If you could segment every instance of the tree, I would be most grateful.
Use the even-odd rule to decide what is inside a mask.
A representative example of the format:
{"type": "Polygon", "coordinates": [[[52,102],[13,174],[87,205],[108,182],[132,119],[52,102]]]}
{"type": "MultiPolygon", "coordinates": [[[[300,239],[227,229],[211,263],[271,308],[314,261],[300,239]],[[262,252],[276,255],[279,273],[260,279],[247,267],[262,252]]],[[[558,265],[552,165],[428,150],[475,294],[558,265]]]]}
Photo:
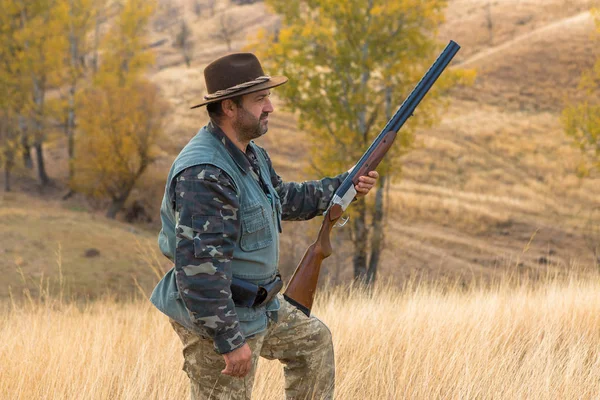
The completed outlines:
{"type": "Polygon", "coordinates": [[[0,98],[0,166],[4,169],[5,183],[5,191],[11,191],[11,172],[22,146],[22,140],[19,128],[19,113],[23,110],[29,91],[27,86],[28,80],[24,79],[22,71],[23,46],[19,39],[19,35],[21,28],[19,17],[19,10],[14,2],[7,0],[0,0],[0,7],[4,12],[0,14],[0,93],[4,93],[0,98]]]}
{"type": "MultiPolygon", "coordinates": [[[[573,139],[573,143],[578,147],[582,155],[582,161],[578,169],[579,176],[589,176],[592,172],[600,170],[600,97],[598,94],[600,87],[600,59],[598,59],[592,69],[583,73],[579,84],[580,94],[579,100],[575,101],[564,109],[562,115],[562,120],[565,132],[569,137],[573,139]]],[[[600,33],[600,10],[595,10],[594,13],[597,29],[600,33]]]]}
{"type": "Polygon", "coordinates": [[[157,152],[156,145],[162,135],[164,119],[168,109],[155,86],[142,77],[154,58],[148,49],[146,31],[154,7],[148,1],[127,0],[104,42],[102,62],[94,79],[93,86],[82,92],[78,99],[80,109],[75,162],[75,176],[72,182],[72,189],[97,197],[109,199],[111,203],[106,215],[110,218],[115,218],[139,179],[154,160],[157,152]]]}
{"type": "Polygon", "coordinates": [[[181,52],[183,56],[186,63],[187,67],[190,67],[192,58],[193,50],[192,32],[188,25],[186,21],[182,18],[181,20],[179,32],[177,33],[176,38],[174,43],[174,47],[178,48],[181,52]]]}
{"type": "MultiPolygon", "coordinates": [[[[434,39],[437,28],[442,21],[446,0],[393,0],[350,0],[342,2],[331,0],[265,0],[283,19],[277,43],[266,30],[260,33],[254,46],[269,71],[283,74],[291,78],[289,83],[277,89],[277,95],[282,97],[287,108],[297,113],[300,127],[318,144],[312,147],[311,153],[313,169],[328,174],[336,174],[347,169],[356,162],[383,126],[389,116],[406,96],[426,70],[441,47],[434,39]],[[268,48],[261,47],[262,43],[268,43],[268,48]]],[[[431,125],[445,105],[440,96],[451,87],[474,76],[472,72],[447,70],[419,107],[413,118],[401,131],[393,148],[378,169],[382,177],[375,195],[375,210],[360,199],[350,207],[352,240],[354,245],[353,263],[355,279],[362,281],[375,279],[383,238],[385,185],[399,170],[398,157],[410,149],[416,128],[431,125]],[[367,254],[370,246],[371,256],[367,254]]]]}
{"type": "Polygon", "coordinates": [[[223,11],[219,16],[218,25],[215,31],[210,34],[211,38],[222,41],[226,44],[228,52],[232,50],[231,44],[234,39],[244,28],[245,24],[241,23],[227,12],[223,11]]]}
{"type": "Polygon", "coordinates": [[[2,108],[0,111],[0,164],[4,170],[5,186],[4,188],[6,192],[11,191],[11,171],[15,164],[20,146],[20,134],[18,127],[17,117],[10,109],[2,108]]]}
{"type": "Polygon", "coordinates": [[[140,79],[120,86],[117,81],[108,81],[87,90],[82,94],[79,122],[81,133],[77,142],[77,151],[75,161],[75,176],[73,183],[75,190],[100,198],[108,198],[111,202],[106,216],[113,219],[124,205],[138,180],[157,156],[157,143],[162,137],[164,119],[168,109],[157,88],[149,82],[140,79]]]}
{"type": "Polygon", "coordinates": [[[93,0],[92,4],[94,17],[93,26],[94,24],[94,31],[92,44],[91,65],[92,70],[94,74],[98,72],[99,60],[99,51],[101,39],[101,27],[107,20],[106,10],[107,6],[107,0],[93,0]]]}
{"type": "Polygon", "coordinates": [[[20,26],[18,38],[23,49],[23,55],[19,60],[21,74],[30,80],[30,100],[25,104],[27,118],[31,120],[33,145],[36,150],[36,159],[40,183],[44,186],[49,183],[49,178],[46,172],[43,151],[43,144],[46,138],[46,121],[48,117],[46,106],[46,94],[48,90],[56,86],[59,81],[66,41],[64,36],[60,34],[60,9],[57,0],[18,0],[16,3],[20,26]]]}
{"type": "Polygon", "coordinates": [[[66,75],[65,80],[67,93],[64,99],[64,106],[63,110],[65,123],[65,133],[67,137],[67,147],[69,162],[69,181],[74,177],[74,168],[73,163],[75,147],[76,101],[76,95],[80,87],[80,83],[84,75],[85,69],[84,56],[88,53],[91,48],[89,38],[91,32],[95,21],[94,20],[98,9],[98,4],[94,4],[94,0],[63,0],[60,5],[63,9],[61,23],[63,31],[63,35],[67,38],[68,43],[66,59],[66,75]]]}
{"type": "MultiPolygon", "coordinates": [[[[599,57],[592,69],[583,73],[579,85],[580,93],[578,99],[564,109],[562,115],[562,121],[566,135],[572,139],[575,146],[580,150],[582,157],[577,172],[580,177],[588,177],[600,170],[600,59],[599,57]]],[[[600,267],[600,213],[598,207],[591,212],[584,231],[584,237],[596,261],[600,267]]],[[[593,11],[598,32],[600,33],[600,9],[593,11]]]]}
{"type": "Polygon", "coordinates": [[[107,81],[116,80],[117,85],[124,86],[129,82],[136,81],[154,61],[154,56],[148,49],[147,30],[150,18],[155,10],[153,1],[135,0],[126,0],[113,26],[106,36],[102,48],[102,61],[95,79],[95,83],[103,83],[107,81]]]}

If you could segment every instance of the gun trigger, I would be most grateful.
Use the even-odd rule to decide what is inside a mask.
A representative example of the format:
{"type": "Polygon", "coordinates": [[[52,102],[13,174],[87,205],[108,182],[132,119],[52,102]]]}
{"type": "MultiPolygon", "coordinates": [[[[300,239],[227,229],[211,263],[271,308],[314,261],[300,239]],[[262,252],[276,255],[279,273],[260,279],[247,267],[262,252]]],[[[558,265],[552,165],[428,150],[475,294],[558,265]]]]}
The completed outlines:
{"type": "Polygon", "coordinates": [[[339,221],[333,226],[337,228],[342,227],[348,222],[349,218],[350,217],[343,217],[340,219],[343,221],[339,221]]]}

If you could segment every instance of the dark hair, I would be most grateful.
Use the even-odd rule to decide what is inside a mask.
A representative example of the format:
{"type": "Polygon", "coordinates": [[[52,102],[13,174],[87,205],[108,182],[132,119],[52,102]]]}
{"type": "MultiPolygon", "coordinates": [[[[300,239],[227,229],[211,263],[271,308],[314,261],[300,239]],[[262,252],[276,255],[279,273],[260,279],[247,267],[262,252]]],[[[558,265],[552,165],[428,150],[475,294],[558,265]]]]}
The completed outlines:
{"type": "MultiPolygon", "coordinates": [[[[222,101],[207,104],[207,110],[209,117],[213,120],[218,122],[224,115],[222,107],[222,101]]],[[[233,101],[234,104],[239,107],[242,105],[242,96],[238,96],[227,99],[233,101]]]]}

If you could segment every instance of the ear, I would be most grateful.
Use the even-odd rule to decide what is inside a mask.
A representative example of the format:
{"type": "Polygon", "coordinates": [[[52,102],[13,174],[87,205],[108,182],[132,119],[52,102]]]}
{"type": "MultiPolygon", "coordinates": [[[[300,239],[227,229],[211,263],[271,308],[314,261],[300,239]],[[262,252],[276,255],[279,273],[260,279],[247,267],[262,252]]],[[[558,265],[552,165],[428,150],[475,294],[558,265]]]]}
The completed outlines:
{"type": "Polygon", "coordinates": [[[221,106],[224,114],[228,116],[228,117],[232,117],[235,116],[235,112],[237,108],[236,104],[231,100],[230,99],[226,99],[221,102],[221,106]]]}

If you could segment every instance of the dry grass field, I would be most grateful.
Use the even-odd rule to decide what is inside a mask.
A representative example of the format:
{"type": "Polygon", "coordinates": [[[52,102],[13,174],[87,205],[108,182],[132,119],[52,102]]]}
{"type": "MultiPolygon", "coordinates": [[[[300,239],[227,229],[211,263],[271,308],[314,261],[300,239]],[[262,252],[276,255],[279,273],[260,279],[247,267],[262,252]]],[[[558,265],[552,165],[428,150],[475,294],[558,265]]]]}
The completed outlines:
{"type": "MultiPolygon", "coordinates": [[[[600,276],[593,274],[558,278],[549,273],[541,283],[498,281],[486,287],[466,289],[447,280],[430,287],[414,281],[403,288],[382,285],[371,294],[339,288],[318,297],[315,313],[327,323],[333,332],[337,367],[336,399],[549,399],[595,399],[600,395],[600,276]]],[[[145,300],[121,303],[107,298],[101,301],[80,305],[50,301],[44,304],[35,300],[0,313],[0,357],[2,361],[0,387],[3,400],[49,399],[171,399],[187,397],[187,379],[182,370],[181,344],[165,318],[145,300]]],[[[260,360],[252,399],[281,399],[283,392],[282,366],[276,361],[260,360]]]]}

